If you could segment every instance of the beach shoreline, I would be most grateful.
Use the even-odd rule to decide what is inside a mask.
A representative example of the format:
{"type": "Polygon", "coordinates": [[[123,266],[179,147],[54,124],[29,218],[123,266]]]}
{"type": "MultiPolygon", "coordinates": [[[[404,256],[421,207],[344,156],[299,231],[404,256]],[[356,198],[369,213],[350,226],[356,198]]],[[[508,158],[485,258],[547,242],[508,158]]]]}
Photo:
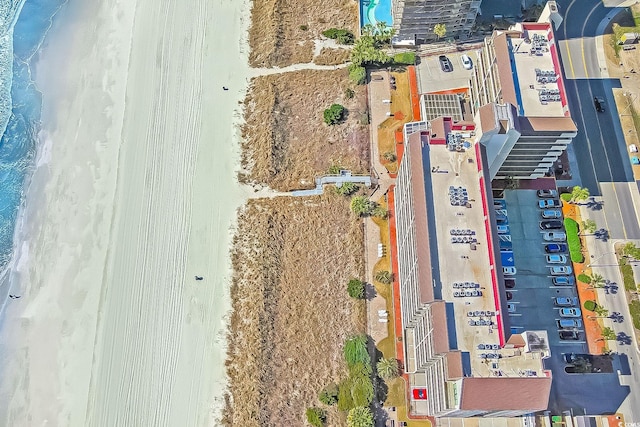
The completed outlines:
{"type": "Polygon", "coordinates": [[[249,192],[235,181],[239,160],[239,123],[248,74],[246,37],[249,3],[216,2],[196,7],[171,4],[168,12],[149,0],[113,1],[77,4],[50,32],[35,69],[44,100],[42,138],[50,142],[39,149],[39,161],[27,193],[21,235],[26,241],[17,243],[15,279],[23,297],[7,311],[2,328],[3,348],[0,361],[2,406],[0,424],[16,426],[50,423],[57,425],[214,425],[224,404],[227,319],[229,310],[230,262],[228,252],[237,211],[249,192]],[[202,284],[193,281],[194,274],[206,277],[202,284]],[[159,30],[155,22],[166,22],[159,30]]]}

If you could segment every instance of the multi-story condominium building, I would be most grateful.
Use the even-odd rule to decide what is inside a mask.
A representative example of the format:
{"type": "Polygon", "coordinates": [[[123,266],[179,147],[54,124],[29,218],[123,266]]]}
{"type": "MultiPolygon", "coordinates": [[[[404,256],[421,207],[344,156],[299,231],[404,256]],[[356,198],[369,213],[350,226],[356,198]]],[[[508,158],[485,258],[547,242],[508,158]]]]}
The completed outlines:
{"type": "Polygon", "coordinates": [[[546,331],[526,331],[512,335],[507,314],[508,308],[497,235],[493,230],[496,219],[489,184],[489,174],[484,147],[465,138],[475,125],[470,122],[455,122],[447,117],[417,126],[413,123],[405,125],[405,149],[399,168],[396,185],[389,194],[395,221],[395,243],[392,247],[392,255],[397,261],[397,296],[400,324],[395,324],[402,341],[402,359],[408,379],[411,416],[459,417],[482,416],[516,416],[547,409],[551,383],[550,373],[544,369],[542,359],[549,356],[546,331]]]}
{"type": "Polygon", "coordinates": [[[544,176],[576,135],[577,129],[570,115],[552,28],[549,23],[522,23],[507,31],[497,31],[485,41],[485,45],[478,53],[470,85],[471,107],[475,115],[479,140],[486,148],[491,179],[498,178],[532,179],[544,176]]]}
{"type": "Polygon", "coordinates": [[[402,40],[411,40],[418,44],[436,40],[438,36],[433,32],[435,24],[444,24],[447,31],[446,37],[455,37],[468,34],[474,25],[482,0],[392,0],[392,9],[393,27],[397,32],[397,39],[402,40]]]}

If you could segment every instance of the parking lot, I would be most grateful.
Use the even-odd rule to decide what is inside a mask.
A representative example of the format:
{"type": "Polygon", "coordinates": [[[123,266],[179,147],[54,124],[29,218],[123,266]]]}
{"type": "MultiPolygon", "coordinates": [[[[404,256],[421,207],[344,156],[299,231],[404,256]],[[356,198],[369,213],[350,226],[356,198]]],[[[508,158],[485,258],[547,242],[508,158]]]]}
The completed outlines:
{"type": "MultiPolygon", "coordinates": [[[[514,262],[517,270],[515,277],[515,287],[509,290],[513,297],[509,302],[514,311],[510,315],[512,330],[519,333],[525,330],[547,330],[551,347],[558,347],[561,352],[583,352],[587,350],[582,329],[577,329],[579,340],[560,340],[557,323],[561,319],[560,312],[561,308],[556,303],[556,298],[563,297],[572,299],[578,297],[574,286],[557,286],[553,284],[549,267],[568,264],[549,264],[546,259],[545,244],[554,243],[543,239],[544,232],[560,232],[564,230],[540,230],[541,210],[538,206],[538,198],[535,190],[520,190],[518,191],[507,191],[505,199],[507,206],[509,228],[512,240],[518,244],[513,245],[514,262]]],[[[563,254],[568,259],[569,254],[563,254]]]]}
{"type": "Polygon", "coordinates": [[[469,56],[475,65],[476,57],[475,51],[469,51],[465,52],[458,52],[445,54],[451,62],[453,71],[445,73],[442,69],[437,55],[420,58],[420,62],[417,67],[417,71],[420,93],[435,92],[469,87],[469,81],[472,74],[472,70],[468,70],[463,67],[461,60],[461,55],[465,54],[469,56]]]}
{"type": "MultiPolygon", "coordinates": [[[[545,245],[553,242],[545,241],[542,236],[546,232],[565,232],[561,229],[543,230],[540,227],[542,209],[538,206],[540,199],[534,190],[507,190],[504,197],[507,220],[498,225],[508,225],[508,231],[512,240],[513,264],[516,269],[515,275],[504,277],[515,279],[515,286],[505,289],[510,292],[509,309],[509,318],[513,334],[525,331],[547,330],[551,357],[545,364],[552,372],[554,379],[551,392],[550,409],[558,411],[587,408],[590,413],[602,413],[610,411],[624,399],[628,393],[628,388],[620,386],[614,367],[614,373],[588,374],[569,374],[565,372],[566,363],[563,358],[563,354],[588,353],[584,332],[580,327],[562,328],[557,324],[560,320],[573,318],[560,316],[561,307],[555,298],[561,297],[568,298],[565,303],[576,306],[570,308],[580,309],[575,285],[557,286],[553,284],[550,267],[564,265],[547,263],[545,245]],[[566,335],[572,335],[571,331],[577,332],[577,339],[560,339],[559,330],[564,330],[566,335]],[[606,401],[597,397],[606,389],[611,399],[606,401]]],[[[565,253],[567,260],[566,265],[570,265],[569,253],[565,253]]],[[[572,319],[582,320],[581,316],[572,319]]],[[[509,244],[505,244],[504,249],[508,248],[509,244]]]]}

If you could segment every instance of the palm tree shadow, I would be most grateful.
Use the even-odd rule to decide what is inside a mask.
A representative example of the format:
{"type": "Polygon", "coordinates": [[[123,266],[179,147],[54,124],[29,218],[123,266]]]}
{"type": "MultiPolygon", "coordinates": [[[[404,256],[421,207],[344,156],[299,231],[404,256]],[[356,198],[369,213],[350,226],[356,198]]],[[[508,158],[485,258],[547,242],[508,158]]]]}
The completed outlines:
{"type": "Polygon", "coordinates": [[[374,285],[373,285],[369,283],[365,283],[365,299],[369,301],[373,300],[377,294],[377,292],[374,285]]]}

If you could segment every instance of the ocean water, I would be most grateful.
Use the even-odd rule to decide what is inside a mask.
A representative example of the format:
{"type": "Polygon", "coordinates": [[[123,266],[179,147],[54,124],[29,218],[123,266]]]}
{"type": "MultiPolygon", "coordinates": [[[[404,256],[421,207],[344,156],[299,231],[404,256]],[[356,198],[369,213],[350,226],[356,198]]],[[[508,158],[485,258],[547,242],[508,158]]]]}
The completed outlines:
{"type": "Polygon", "coordinates": [[[37,150],[41,111],[42,97],[31,78],[31,67],[50,27],[54,16],[67,0],[0,0],[0,132],[1,136],[0,141],[0,279],[4,276],[13,254],[15,230],[19,211],[24,195],[25,186],[32,171],[37,150]]]}

